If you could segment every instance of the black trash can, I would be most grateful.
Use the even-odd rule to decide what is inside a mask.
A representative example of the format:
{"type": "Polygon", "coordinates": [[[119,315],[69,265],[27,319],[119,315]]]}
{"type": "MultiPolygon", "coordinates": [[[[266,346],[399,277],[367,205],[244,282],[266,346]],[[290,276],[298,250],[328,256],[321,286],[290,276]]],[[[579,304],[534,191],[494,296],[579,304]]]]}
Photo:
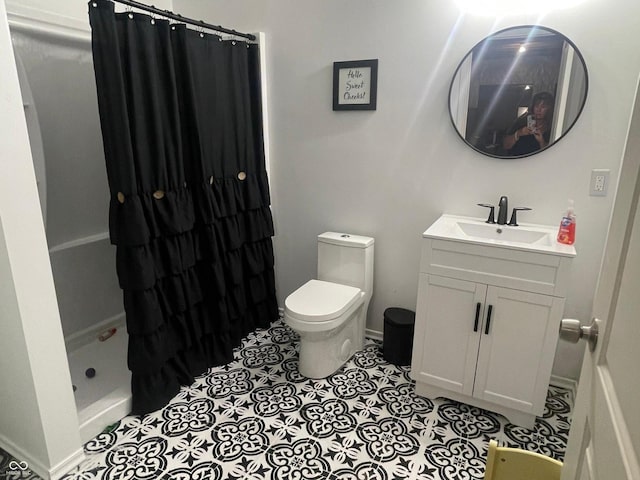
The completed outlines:
{"type": "Polygon", "coordinates": [[[412,348],[415,320],[415,312],[402,308],[393,307],[385,309],[384,316],[383,357],[387,362],[400,366],[405,366],[411,363],[412,348]]]}

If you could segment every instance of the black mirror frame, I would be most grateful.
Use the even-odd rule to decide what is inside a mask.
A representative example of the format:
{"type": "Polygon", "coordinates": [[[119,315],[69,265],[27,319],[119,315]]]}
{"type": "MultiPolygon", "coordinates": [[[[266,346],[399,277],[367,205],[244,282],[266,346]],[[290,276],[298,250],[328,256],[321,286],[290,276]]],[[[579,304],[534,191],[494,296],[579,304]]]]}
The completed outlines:
{"type": "Polygon", "coordinates": [[[586,63],[582,54],[573,41],[561,33],[554,29],[540,25],[515,25],[492,33],[476,43],[462,59],[458,65],[454,73],[449,88],[448,99],[448,107],[450,119],[456,133],[467,146],[484,155],[492,158],[508,160],[525,158],[542,152],[547,150],[564,138],[577,122],[581,115],[586,104],[589,88],[589,77],[586,63]],[[498,155],[493,155],[478,148],[467,141],[461,134],[456,125],[451,106],[451,95],[455,80],[462,66],[469,55],[482,43],[493,37],[510,30],[520,29],[533,28],[546,30],[561,36],[573,49],[582,63],[584,69],[585,81],[585,89],[584,98],[575,119],[556,141],[548,145],[544,148],[527,154],[514,156],[498,155]]]}

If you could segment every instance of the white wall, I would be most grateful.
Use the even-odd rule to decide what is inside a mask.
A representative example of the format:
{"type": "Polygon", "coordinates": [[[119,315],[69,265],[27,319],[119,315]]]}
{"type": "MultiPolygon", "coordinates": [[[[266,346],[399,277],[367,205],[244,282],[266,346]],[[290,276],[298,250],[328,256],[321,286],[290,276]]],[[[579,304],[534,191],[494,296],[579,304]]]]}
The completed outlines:
{"type": "Polygon", "coordinates": [[[29,464],[30,468],[46,478],[55,476],[61,466],[81,460],[83,456],[70,378],[47,251],[25,121],[4,4],[4,0],[0,2],[0,92],[0,144],[2,148],[2,161],[0,165],[0,305],[0,317],[2,321],[0,376],[0,445],[29,464]]]}
{"type": "MultiPolygon", "coordinates": [[[[271,134],[271,183],[276,232],[276,273],[280,305],[285,296],[315,274],[316,234],[326,230],[342,230],[376,237],[375,288],[367,326],[382,331],[384,309],[392,305],[415,309],[421,233],[443,212],[481,216],[486,212],[474,205],[479,202],[497,202],[500,195],[508,195],[511,206],[531,206],[534,210],[519,217],[524,222],[557,225],[569,199],[574,198],[578,215],[577,252],[564,315],[588,320],[640,67],[640,37],[637,31],[640,3],[623,0],[586,0],[581,6],[540,16],[524,15],[500,18],[462,16],[451,0],[405,0],[399,3],[382,0],[321,1],[273,0],[220,0],[213,2],[174,0],[174,9],[182,14],[243,31],[263,31],[267,33],[271,134]],[[543,153],[521,160],[498,160],[480,155],[463,144],[450,124],[447,103],[449,83],[457,65],[471,47],[491,32],[514,25],[539,23],[559,31],[572,39],[585,57],[590,81],[586,108],[567,138],[543,153]],[[332,65],[333,61],[379,58],[378,105],[375,112],[332,112],[332,65]],[[611,168],[611,193],[605,198],[588,196],[590,169],[611,168]]],[[[559,343],[554,370],[555,375],[578,378],[583,346],[559,343]]]]}

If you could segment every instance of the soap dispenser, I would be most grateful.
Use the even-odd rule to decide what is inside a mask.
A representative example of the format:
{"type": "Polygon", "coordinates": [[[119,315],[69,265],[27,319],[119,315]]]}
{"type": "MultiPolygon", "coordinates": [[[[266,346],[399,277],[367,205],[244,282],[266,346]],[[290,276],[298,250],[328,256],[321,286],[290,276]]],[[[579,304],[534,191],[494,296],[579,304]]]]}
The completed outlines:
{"type": "Polygon", "coordinates": [[[563,217],[561,221],[558,233],[557,240],[560,243],[570,245],[574,244],[575,240],[575,236],[576,218],[574,210],[574,204],[573,200],[569,200],[569,205],[566,213],[563,217]]]}

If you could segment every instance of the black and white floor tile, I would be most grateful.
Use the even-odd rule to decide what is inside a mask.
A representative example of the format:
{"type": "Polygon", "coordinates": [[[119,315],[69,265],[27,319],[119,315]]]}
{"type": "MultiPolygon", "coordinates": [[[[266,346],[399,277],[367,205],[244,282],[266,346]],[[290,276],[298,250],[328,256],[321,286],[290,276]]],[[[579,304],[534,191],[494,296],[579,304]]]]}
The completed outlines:
{"type": "MultiPolygon", "coordinates": [[[[500,444],[535,451],[562,460],[569,432],[572,399],[569,390],[550,386],[544,416],[538,419],[533,431],[512,425],[502,416],[446,399],[427,399],[415,395],[408,368],[391,365],[383,359],[380,342],[371,340],[338,372],[324,380],[305,379],[297,371],[297,336],[279,321],[271,327],[249,335],[235,353],[235,360],[227,365],[211,369],[191,386],[183,388],[167,407],[150,415],[124,417],[113,431],[102,433],[85,445],[87,460],[62,480],[156,479],[165,480],[340,480],[471,480],[483,478],[488,441],[494,437],[500,444]]],[[[8,469],[9,462],[16,461],[0,450],[0,472],[6,471],[6,479],[38,479],[31,473],[8,469]]]]}

